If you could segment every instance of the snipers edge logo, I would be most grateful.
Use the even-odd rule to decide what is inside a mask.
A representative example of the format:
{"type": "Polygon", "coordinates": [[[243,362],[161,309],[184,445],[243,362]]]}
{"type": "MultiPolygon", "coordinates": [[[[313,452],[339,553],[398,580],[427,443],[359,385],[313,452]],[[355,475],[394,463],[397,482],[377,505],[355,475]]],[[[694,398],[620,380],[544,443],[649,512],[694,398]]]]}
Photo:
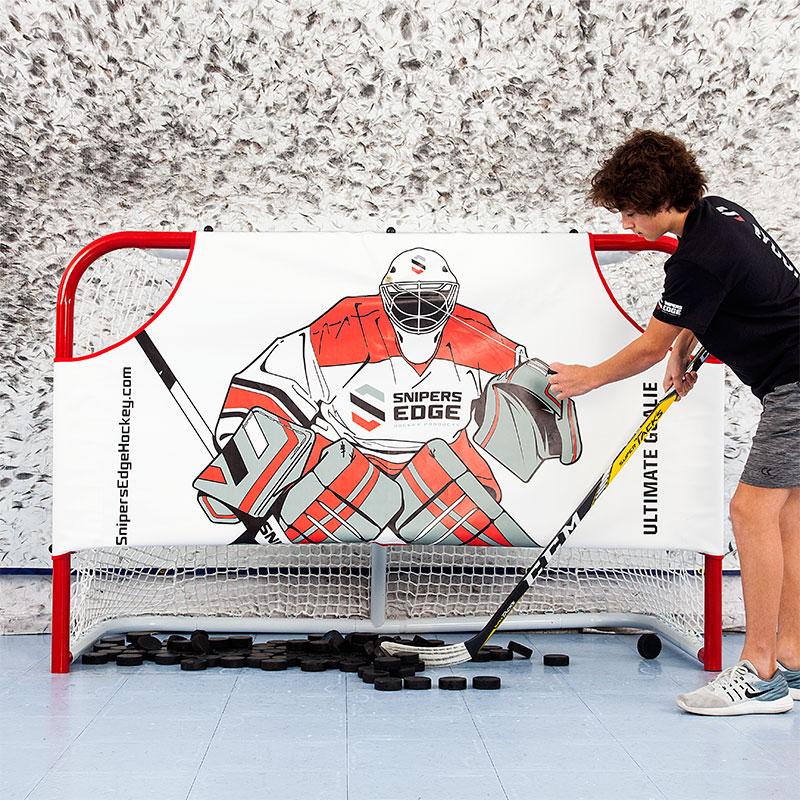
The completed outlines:
{"type": "Polygon", "coordinates": [[[658,304],[661,309],[664,313],[669,314],[675,316],[679,316],[682,312],[684,306],[677,304],[666,301],[662,298],[658,304]]]}
{"type": "Polygon", "coordinates": [[[359,412],[352,411],[352,421],[360,427],[369,432],[380,426],[385,420],[385,411],[382,405],[385,399],[384,393],[372,386],[365,384],[350,394],[350,402],[358,408],[359,412]],[[365,418],[363,411],[372,419],[365,418]],[[372,398],[367,401],[367,397],[372,398]]]}

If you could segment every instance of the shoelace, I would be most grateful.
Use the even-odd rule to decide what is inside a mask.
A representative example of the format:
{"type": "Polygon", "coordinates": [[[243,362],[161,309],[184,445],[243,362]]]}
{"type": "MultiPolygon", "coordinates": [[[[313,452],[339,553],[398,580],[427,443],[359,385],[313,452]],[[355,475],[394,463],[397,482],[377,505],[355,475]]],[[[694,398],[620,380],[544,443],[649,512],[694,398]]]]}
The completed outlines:
{"type": "Polygon", "coordinates": [[[728,688],[735,687],[740,690],[744,685],[748,683],[748,679],[752,674],[745,665],[740,664],[729,668],[720,673],[718,677],[708,684],[707,688],[718,693],[727,693],[728,688]]]}

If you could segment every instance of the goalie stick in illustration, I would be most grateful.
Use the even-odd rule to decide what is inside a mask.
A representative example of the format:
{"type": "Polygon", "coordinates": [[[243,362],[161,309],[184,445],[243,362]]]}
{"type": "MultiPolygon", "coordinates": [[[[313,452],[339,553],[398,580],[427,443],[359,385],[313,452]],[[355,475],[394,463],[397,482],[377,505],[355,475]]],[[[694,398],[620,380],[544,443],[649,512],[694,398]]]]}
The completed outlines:
{"type": "Polygon", "coordinates": [[[201,507],[213,523],[247,523],[248,532],[236,541],[259,541],[255,532],[269,526],[270,537],[296,543],[371,542],[388,529],[403,543],[499,546],[534,546],[538,543],[503,509],[501,488],[485,455],[495,459],[520,480],[529,481],[545,460],[558,459],[565,466],[576,462],[581,455],[581,437],[573,400],[558,401],[548,391],[548,364],[528,357],[524,347],[499,334],[485,314],[458,304],[459,283],[445,259],[435,251],[419,247],[403,251],[392,260],[376,295],[342,298],[311,324],[276,339],[252,362],[233,376],[213,436],[218,453],[194,482],[201,507]]]}

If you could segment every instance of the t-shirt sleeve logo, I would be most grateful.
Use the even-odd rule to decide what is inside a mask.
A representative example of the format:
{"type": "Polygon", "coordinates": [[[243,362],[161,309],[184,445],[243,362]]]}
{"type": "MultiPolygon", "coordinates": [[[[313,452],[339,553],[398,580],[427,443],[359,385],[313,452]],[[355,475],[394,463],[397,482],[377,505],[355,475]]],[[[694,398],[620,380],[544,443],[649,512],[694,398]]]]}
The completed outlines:
{"type": "Polygon", "coordinates": [[[674,303],[664,300],[663,297],[658,302],[657,306],[663,313],[675,316],[680,316],[683,310],[683,306],[679,304],[674,303]]]}
{"type": "Polygon", "coordinates": [[[716,210],[725,216],[731,217],[737,221],[741,222],[745,222],[744,218],[740,214],[734,210],[729,210],[725,205],[719,205],[721,206],[716,206],[716,210]]]}

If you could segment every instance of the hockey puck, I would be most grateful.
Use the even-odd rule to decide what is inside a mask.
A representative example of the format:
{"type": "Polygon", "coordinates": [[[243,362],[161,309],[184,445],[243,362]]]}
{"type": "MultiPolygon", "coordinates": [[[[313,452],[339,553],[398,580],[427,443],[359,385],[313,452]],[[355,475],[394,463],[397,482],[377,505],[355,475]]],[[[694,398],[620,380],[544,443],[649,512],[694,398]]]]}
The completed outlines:
{"type": "Polygon", "coordinates": [[[374,688],[379,691],[400,691],[403,687],[403,681],[400,677],[389,676],[387,677],[376,677],[374,681],[374,688]]]}
{"type": "Polygon", "coordinates": [[[487,690],[501,689],[501,681],[500,677],[494,676],[474,676],[472,680],[472,686],[474,689],[487,690]]]}
{"type": "Polygon", "coordinates": [[[401,666],[390,671],[390,674],[402,678],[409,677],[414,675],[416,671],[416,665],[401,665],[401,666]]]}
{"type": "Polygon", "coordinates": [[[124,647],[125,643],[125,636],[111,636],[109,637],[104,637],[98,640],[98,644],[100,644],[107,648],[107,647],[122,646],[124,647]]]}
{"type": "Polygon", "coordinates": [[[440,647],[444,645],[444,641],[437,639],[425,639],[423,636],[415,635],[412,640],[413,646],[422,647],[440,647]]]}
{"type": "Polygon", "coordinates": [[[404,688],[411,690],[425,690],[431,688],[431,679],[427,676],[409,676],[404,678],[404,688]]]}
{"type": "Polygon", "coordinates": [[[637,645],[637,649],[639,653],[643,658],[648,660],[655,659],[660,653],[662,649],[662,643],[660,637],[653,633],[645,633],[638,638],[637,645]]]}
{"type": "Polygon", "coordinates": [[[93,651],[93,654],[103,656],[105,656],[109,662],[113,662],[116,658],[116,656],[123,652],[127,652],[123,649],[103,649],[93,651]]]}
{"type": "Polygon", "coordinates": [[[375,634],[360,632],[354,632],[346,635],[345,638],[347,643],[353,646],[362,647],[368,643],[374,643],[376,636],[375,634]]]}
{"type": "Polygon", "coordinates": [[[402,663],[400,658],[389,656],[379,656],[373,660],[373,665],[376,670],[384,670],[389,672],[400,667],[402,663]]]}
{"type": "Polygon", "coordinates": [[[125,636],[127,643],[132,644],[136,644],[140,636],[141,637],[151,635],[155,636],[156,631],[137,631],[135,632],[128,632],[125,636]]]}
{"type": "Polygon", "coordinates": [[[122,653],[117,656],[115,660],[117,665],[125,667],[136,666],[143,664],[144,659],[141,653],[129,653],[122,653]]]}
{"type": "Polygon", "coordinates": [[[288,640],[286,648],[287,652],[294,653],[301,653],[305,652],[308,642],[304,640],[297,639],[295,640],[288,640]]]}
{"type": "Polygon", "coordinates": [[[564,667],[569,665],[570,661],[569,656],[564,654],[545,654],[543,657],[543,663],[545,666],[558,667],[564,667]]]}
{"type": "Polygon", "coordinates": [[[207,662],[208,669],[209,668],[219,667],[220,665],[221,656],[215,653],[211,653],[203,657],[207,662]]]}
{"type": "Polygon", "coordinates": [[[191,648],[194,653],[199,654],[206,654],[212,651],[212,647],[209,635],[206,631],[198,630],[192,633],[190,638],[191,648]]]}
{"type": "Polygon", "coordinates": [[[483,663],[491,661],[492,657],[491,653],[481,650],[471,657],[471,661],[478,663],[483,663]]]}
{"type": "Polygon", "coordinates": [[[511,652],[519,655],[526,659],[530,659],[533,653],[532,649],[522,644],[510,640],[508,648],[511,652]]]}
{"type": "Polygon", "coordinates": [[[141,636],[135,641],[138,648],[146,652],[155,652],[162,649],[162,643],[159,638],[151,634],[146,634],[141,636]]]}
{"type": "Polygon", "coordinates": [[[339,665],[340,672],[353,673],[357,673],[360,667],[364,666],[364,662],[360,660],[341,659],[339,665]]]}
{"type": "Polygon", "coordinates": [[[242,655],[229,654],[220,657],[220,667],[225,668],[243,668],[246,664],[246,658],[242,655]]]}
{"type": "Polygon", "coordinates": [[[308,658],[301,660],[300,665],[301,671],[308,672],[319,672],[327,670],[327,664],[325,660],[308,658]]]}
{"type": "Polygon", "coordinates": [[[154,654],[153,659],[154,663],[161,665],[175,665],[180,663],[182,659],[181,654],[168,652],[159,652],[154,654]]]}
{"type": "Polygon", "coordinates": [[[170,636],[167,640],[167,649],[172,652],[185,654],[189,654],[193,653],[191,642],[186,638],[182,636],[170,636]]]}
{"type": "Polygon", "coordinates": [[[277,658],[272,659],[263,659],[260,663],[260,668],[265,671],[280,671],[288,669],[288,663],[287,659],[277,658]]]}
{"type": "Polygon", "coordinates": [[[368,668],[363,671],[362,680],[366,683],[373,683],[377,678],[381,678],[390,677],[387,671],[377,671],[372,668],[368,668]]]}
{"type": "Polygon", "coordinates": [[[117,656],[127,651],[123,650],[110,649],[108,650],[95,651],[96,654],[101,655],[106,655],[108,663],[114,663],[117,656]]]}
{"type": "Polygon", "coordinates": [[[246,657],[246,666],[249,668],[255,668],[257,669],[261,667],[261,663],[267,658],[262,654],[253,654],[246,657]]]}
{"type": "Polygon", "coordinates": [[[327,632],[323,635],[323,639],[327,642],[330,648],[335,652],[339,652],[345,645],[345,637],[337,630],[332,630],[327,632]]]}
{"type": "Polygon", "coordinates": [[[235,635],[227,637],[231,649],[244,649],[248,650],[252,648],[253,642],[253,637],[248,635],[235,635]]]}
{"type": "Polygon", "coordinates": [[[508,661],[513,659],[513,653],[510,649],[501,648],[500,650],[491,650],[491,661],[508,661]]]}
{"type": "Polygon", "coordinates": [[[81,664],[93,665],[106,664],[109,660],[109,654],[102,651],[93,651],[95,652],[84,653],[81,658],[81,664]]]}
{"type": "Polygon", "coordinates": [[[188,671],[201,671],[207,669],[207,662],[205,658],[183,658],[180,663],[181,670],[188,671]]]}
{"type": "Polygon", "coordinates": [[[448,690],[463,690],[467,688],[467,678],[460,676],[447,676],[443,677],[439,677],[438,684],[439,689],[448,690]]]}

